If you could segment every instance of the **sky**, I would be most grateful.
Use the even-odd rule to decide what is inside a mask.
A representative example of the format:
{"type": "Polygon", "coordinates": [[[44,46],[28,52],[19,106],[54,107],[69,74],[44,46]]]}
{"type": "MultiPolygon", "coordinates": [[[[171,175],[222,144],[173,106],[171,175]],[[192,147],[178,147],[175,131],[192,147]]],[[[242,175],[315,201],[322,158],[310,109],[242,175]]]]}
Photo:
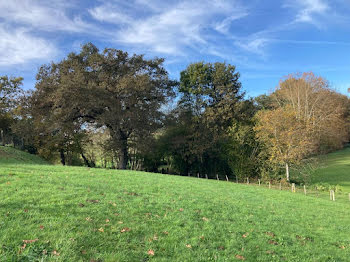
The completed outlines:
{"type": "Polygon", "coordinates": [[[325,77],[336,90],[345,94],[350,85],[350,0],[184,0],[180,1],[170,0],[90,0],[0,0],[0,75],[19,76],[24,77],[24,88],[29,89],[35,87],[35,76],[41,65],[60,61],[71,52],[78,52],[82,44],[90,42],[102,50],[106,47],[120,49],[130,53],[145,54],[146,58],[159,57],[165,58],[164,65],[173,79],[178,79],[180,72],[193,62],[224,62],[235,65],[241,76],[242,85],[248,96],[255,96],[273,91],[283,77],[291,73],[312,71],[316,74],[325,77]]]}

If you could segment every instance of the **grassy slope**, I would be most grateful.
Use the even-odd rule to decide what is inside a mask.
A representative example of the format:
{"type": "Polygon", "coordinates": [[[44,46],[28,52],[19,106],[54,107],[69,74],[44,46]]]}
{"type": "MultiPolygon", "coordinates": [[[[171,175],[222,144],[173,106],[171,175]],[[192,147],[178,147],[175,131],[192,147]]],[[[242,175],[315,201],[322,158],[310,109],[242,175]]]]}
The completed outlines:
{"type": "Polygon", "coordinates": [[[0,146],[0,164],[48,164],[44,160],[39,157],[35,155],[29,154],[25,152],[15,149],[11,147],[6,147],[0,146]]]}
{"type": "Polygon", "coordinates": [[[350,256],[350,217],[349,204],[329,201],[287,192],[236,184],[227,182],[129,171],[123,171],[29,164],[23,165],[18,162],[6,161],[0,156],[0,261],[33,261],[38,260],[83,261],[235,261],[244,258],[249,261],[347,261],[350,256]],[[23,240],[39,240],[28,244],[22,250],[23,240]],[[149,250],[154,250],[154,256],[147,254],[149,250]]]}
{"type": "Polygon", "coordinates": [[[335,185],[339,184],[346,190],[344,191],[350,192],[350,147],[345,148],[345,149],[332,153],[326,155],[321,157],[320,162],[321,165],[319,169],[318,168],[313,176],[312,181],[314,183],[324,182],[335,185]]]}

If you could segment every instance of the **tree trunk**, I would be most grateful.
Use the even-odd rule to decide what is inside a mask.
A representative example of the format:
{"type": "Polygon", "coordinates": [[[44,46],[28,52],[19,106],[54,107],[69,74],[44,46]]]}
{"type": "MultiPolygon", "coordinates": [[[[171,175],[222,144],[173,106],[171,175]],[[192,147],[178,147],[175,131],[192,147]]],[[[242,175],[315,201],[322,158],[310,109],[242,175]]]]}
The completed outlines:
{"type": "Polygon", "coordinates": [[[60,156],[62,165],[65,165],[65,159],[64,150],[62,149],[60,149],[60,156]]]}
{"type": "Polygon", "coordinates": [[[125,170],[127,166],[128,160],[128,153],[127,138],[126,136],[122,136],[120,139],[121,147],[120,145],[119,152],[119,159],[118,168],[121,169],[125,170]]]}
{"type": "Polygon", "coordinates": [[[83,153],[81,153],[81,155],[84,161],[85,165],[89,166],[87,167],[92,167],[87,159],[83,153]]]}
{"type": "Polygon", "coordinates": [[[286,177],[287,181],[290,181],[289,176],[289,168],[288,163],[285,164],[286,172],[286,177]]]}
{"type": "Polygon", "coordinates": [[[5,140],[4,131],[1,129],[0,133],[1,131],[1,140],[2,146],[5,146],[5,140]]]}

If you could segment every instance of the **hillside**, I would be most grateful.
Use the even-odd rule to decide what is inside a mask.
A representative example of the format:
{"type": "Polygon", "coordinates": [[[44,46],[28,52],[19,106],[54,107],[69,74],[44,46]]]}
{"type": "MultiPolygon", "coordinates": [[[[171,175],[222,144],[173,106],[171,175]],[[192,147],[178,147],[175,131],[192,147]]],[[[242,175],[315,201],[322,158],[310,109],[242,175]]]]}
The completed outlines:
{"type": "Polygon", "coordinates": [[[320,157],[320,166],[313,175],[312,180],[313,183],[328,183],[334,185],[338,184],[343,187],[345,191],[350,192],[350,145],[344,149],[333,153],[331,153],[320,157]]]}
{"type": "Polygon", "coordinates": [[[35,155],[30,154],[11,147],[8,147],[0,146],[0,164],[47,164],[47,162],[35,155]]]}
{"type": "MultiPolygon", "coordinates": [[[[332,202],[328,200],[281,191],[220,181],[129,171],[124,171],[43,165],[23,165],[24,154],[19,158],[16,152],[15,159],[6,159],[6,165],[0,165],[0,261],[184,261],[347,261],[350,256],[350,219],[349,202],[332,202]]],[[[11,150],[6,148],[3,152],[9,156],[11,150]]]]}

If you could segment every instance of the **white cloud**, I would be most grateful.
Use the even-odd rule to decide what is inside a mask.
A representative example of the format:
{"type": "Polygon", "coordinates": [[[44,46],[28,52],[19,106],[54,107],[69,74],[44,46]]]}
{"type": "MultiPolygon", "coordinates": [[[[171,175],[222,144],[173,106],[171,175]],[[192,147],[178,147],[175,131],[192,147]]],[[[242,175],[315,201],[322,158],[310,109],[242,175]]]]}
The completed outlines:
{"type": "Polygon", "coordinates": [[[58,0],[54,1],[50,0],[45,1],[25,0],[0,0],[0,18],[4,19],[6,23],[10,23],[46,31],[59,31],[57,30],[72,32],[81,32],[88,31],[91,26],[82,20],[78,15],[71,18],[67,15],[67,9],[72,8],[72,5],[66,4],[67,1],[58,0]]]}
{"type": "Polygon", "coordinates": [[[235,41],[235,44],[241,48],[251,53],[260,54],[258,55],[265,56],[264,47],[271,41],[269,40],[270,39],[257,37],[257,38],[250,39],[246,40],[241,40],[235,41]]]}
{"type": "Polygon", "coordinates": [[[127,9],[119,1],[106,3],[88,11],[97,20],[116,24],[115,29],[115,41],[122,43],[126,45],[142,46],[143,50],[147,49],[158,53],[173,54],[175,55],[184,54],[184,49],[189,48],[196,49],[200,45],[204,45],[208,44],[208,38],[207,31],[212,30],[227,32],[230,23],[235,20],[247,14],[237,3],[237,1],[219,0],[194,1],[168,2],[166,6],[163,1],[158,1],[136,0],[133,4],[133,10],[129,4],[127,9]]]}
{"type": "Polygon", "coordinates": [[[330,8],[328,4],[325,0],[294,0],[292,1],[288,1],[285,5],[285,7],[290,8],[296,9],[297,11],[294,22],[297,23],[299,22],[304,23],[310,23],[316,26],[319,26],[319,21],[318,17],[326,15],[330,10],[330,8]]]}
{"type": "Polygon", "coordinates": [[[6,67],[29,62],[33,60],[41,59],[41,60],[45,59],[46,60],[52,58],[56,53],[55,47],[43,38],[31,36],[24,28],[13,29],[9,30],[9,28],[4,29],[3,25],[0,25],[0,67],[6,67]]]}

